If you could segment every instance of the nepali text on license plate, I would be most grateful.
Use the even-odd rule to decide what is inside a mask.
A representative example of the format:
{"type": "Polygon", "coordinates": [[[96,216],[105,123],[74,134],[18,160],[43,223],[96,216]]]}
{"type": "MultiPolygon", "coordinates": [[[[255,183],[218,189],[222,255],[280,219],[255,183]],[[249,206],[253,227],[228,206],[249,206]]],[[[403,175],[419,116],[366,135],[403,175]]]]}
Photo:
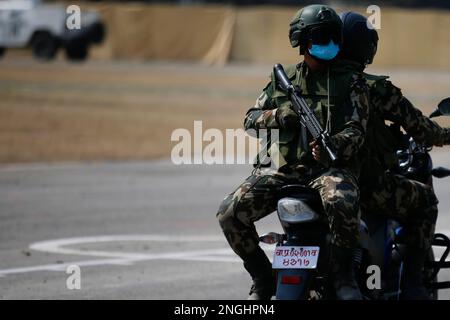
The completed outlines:
{"type": "Polygon", "coordinates": [[[274,257],[272,265],[274,269],[315,269],[317,266],[318,257],[320,248],[313,246],[279,246],[275,248],[274,257]]]}

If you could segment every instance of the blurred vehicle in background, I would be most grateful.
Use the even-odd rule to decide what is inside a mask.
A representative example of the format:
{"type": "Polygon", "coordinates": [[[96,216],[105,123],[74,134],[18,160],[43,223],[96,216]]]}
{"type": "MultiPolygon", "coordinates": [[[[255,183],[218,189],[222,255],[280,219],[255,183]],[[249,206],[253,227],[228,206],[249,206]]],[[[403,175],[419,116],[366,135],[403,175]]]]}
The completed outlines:
{"type": "Polygon", "coordinates": [[[68,59],[73,60],[83,60],[87,58],[89,47],[93,44],[98,44],[102,42],[105,36],[105,27],[98,13],[93,11],[82,11],[80,17],[80,28],[76,29],[67,29],[66,22],[70,15],[66,11],[66,6],[55,4],[42,4],[40,0],[8,0],[6,1],[0,1],[0,56],[2,56],[7,48],[31,48],[34,56],[39,59],[44,60],[50,60],[55,57],[59,49],[64,49],[68,59]]]}

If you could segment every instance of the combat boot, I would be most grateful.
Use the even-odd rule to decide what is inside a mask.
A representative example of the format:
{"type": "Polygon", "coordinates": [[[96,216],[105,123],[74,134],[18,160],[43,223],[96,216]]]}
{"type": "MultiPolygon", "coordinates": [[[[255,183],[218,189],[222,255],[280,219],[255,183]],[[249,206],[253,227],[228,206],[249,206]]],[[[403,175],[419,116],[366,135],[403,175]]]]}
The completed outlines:
{"type": "Polygon", "coordinates": [[[431,299],[429,291],[425,288],[424,283],[424,279],[423,270],[428,250],[418,249],[420,248],[414,248],[410,246],[405,246],[403,258],[403,268],[401,285],[401,300],[429,300],[431,299]]]}
{"type": "Polygon", "coordinates": [[[331,275],[337,300],[362,300],[363,298],[356,279],[354,264],[354,250],[335,246],[333,246],[331,250],[332,258],[331,260],[332,264],[332,273],[331,275]]]}
{"type": "Polygon", "coordinates": [[[253,283],[250,290],[248,300],[270,300],[275,293],[276,289],[276,281],[273,275],[271,263],[262,249],[259,246],[258,249],[253,253],[247,256],[244,261],[244,266],[251,276],[253,280],[253,283]]]}

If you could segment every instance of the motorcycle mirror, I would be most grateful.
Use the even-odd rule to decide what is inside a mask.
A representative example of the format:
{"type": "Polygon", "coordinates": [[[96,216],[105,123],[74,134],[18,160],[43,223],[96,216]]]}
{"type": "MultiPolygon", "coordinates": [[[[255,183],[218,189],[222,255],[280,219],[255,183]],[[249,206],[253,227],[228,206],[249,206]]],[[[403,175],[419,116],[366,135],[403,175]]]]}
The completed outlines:
{"type": "Polygon", "coordinates": [[[430,118],[435,117],[441,116],[442,115],[449,116],[450,114],[450,97],[445,99],[444,99],[438,104],[437,109],[433,111],[430,115],[430,118]]]}

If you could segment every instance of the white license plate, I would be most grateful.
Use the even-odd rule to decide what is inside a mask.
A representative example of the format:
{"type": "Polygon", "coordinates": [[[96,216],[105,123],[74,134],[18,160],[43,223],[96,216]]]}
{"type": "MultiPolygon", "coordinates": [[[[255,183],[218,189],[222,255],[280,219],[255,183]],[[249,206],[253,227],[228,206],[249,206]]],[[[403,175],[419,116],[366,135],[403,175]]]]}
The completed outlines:
{"type": "Polygon", "coordinates": [[[275,269],[315,269],[317,265],[320,247],[312,246],[277,246],[274,252],[274,256],[272,266],[275,269]]]}

